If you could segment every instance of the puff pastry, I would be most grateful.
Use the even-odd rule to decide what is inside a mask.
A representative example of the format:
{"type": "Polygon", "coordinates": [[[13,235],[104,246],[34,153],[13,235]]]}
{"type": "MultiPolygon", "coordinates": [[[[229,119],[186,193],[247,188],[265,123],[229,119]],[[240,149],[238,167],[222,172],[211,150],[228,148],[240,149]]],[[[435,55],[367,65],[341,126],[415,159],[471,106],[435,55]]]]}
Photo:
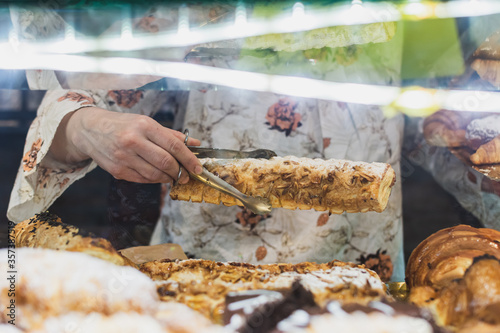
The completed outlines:
{"type": "Polygon", "coordinates": [[[426,118],[424,122],[424,130],[423,128],[424,137],[429,145],[444,147],[460,147],[466,145],[466,131],[465,129],[469,123],[476,115],[469,113],[452,111],[450,110],[441,110],[426,118]]]}
{"type": "Polygon", "coordinates": [[[486,228],[476,228],[466,225],[459,225],[454,227],[443,229],[433,234],[419,244],[414,250],[409,258],[406,270],[406,281],[409,288],[421,286],[440,287],[448,285],[452,281],[463,277],[466,271],[472,263],[475,257],[486,255],[490,255],[500,259],[500,231],[486,228]]]}
{"type": "MultiPolygon", "coordinates": [[[[395,173],[390,165],[383,163],[366,163],[332,159],[328,160],[290,157],[275,157],[269,160],[263,159],[235,159],[231,160],[215,159],[201,159],[203,166],[243,193],[250,196],[268,198],[274,208],[300,209],[314,209],[320,211],[328,211],[334,214],[371,211],[382,212],[386,207],[391,192],[391,188],[395,182],[395,173]]],[[[238,200],[209,187],[196,180],[191,179],[187,184],[178,184],[172,187],[170,195],[173,200],[180,200],[218,204],[222,203],[227,206],[242,205],[238,200]]]]}
{"type": "Polygon", "coordinates": [[[497,136],[492,140],[479,147],[476,152],[470,158],[471,162],[477,165],[487,164],[491,164],[500,163],[500,136],[497,136]]]}
{"type": "Polygon", "coordinates": [[[475,332],[474,327],[485,326],[491,326],[500,332],[500,322],[498,315],[500,308],[500,237],[500,231],[484,228],[475,228],[465,225],[461,225],[454,227],[440,230],[423,241],[412,253],[407,266],[406,279],[410,292],[408,300],[416,305],[430,309],[434,315],[438,324],[445,326],[451,326],[465,332],[475,332]]]}
{"type": "Polygon", "coordinates": [[[118,265],[123,265],[128,264],[128,261],[118,253],[108,240],[96,237],[92,234],[84,231],[74,226],[62,223],[59,217],[48,212],[44,212],[17,224],[14,229],[14,234],[16,247],[22,247],[43,248],[57,250],[63,250],[75,252],[82,252],[118,265]]]}
{"type": "Polygon", "coordinates": [[[385,296],[385,286],[376,273],[360,265],[338,261],[320,264],[305,262],[297,264],[281,264],[253,265],[245,263],[227,263],[204,260],[189,259],[181,261],[162,260],[145,263],[140,266],[140,270],[158,283],[158,292],[162,301],[178,301],[204,314],[215,322],[221,323],[226,296],[229,292],[261,289],[279,291],[288,290],[296,281],[300,281],[303,286],[313,294],[315,302],[323,307],[329,300],[336,299],[345,302],[353,302],[365,304],[373,300],[379,300],[385,296]]]}

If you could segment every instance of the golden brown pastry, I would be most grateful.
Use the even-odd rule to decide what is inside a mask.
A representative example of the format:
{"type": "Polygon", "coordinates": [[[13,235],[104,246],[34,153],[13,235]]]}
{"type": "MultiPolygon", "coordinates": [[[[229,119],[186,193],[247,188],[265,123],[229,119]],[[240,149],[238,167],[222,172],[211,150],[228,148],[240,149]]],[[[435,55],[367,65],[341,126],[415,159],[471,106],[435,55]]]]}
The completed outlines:
{"type": "MultiPolygon", "coordinates": [[[[17,274],[15,280],[15,302],[16,326],[30,332],[35,332],[46,319],[72,313],[79,313],[83,314],[96,313],[104,315],[110,315],[125,312],[147,315],[154,315],[158,308],[159,300],[154,282],[135,268],[115,265],[109,262],[92,257],[82,253],[35,248],[16,248],[17,274]]],[[[0,281],[0,304],[7,305],[13,297],[8,295],[12,282],[5,278],[0,281]]],[[[5,272],[10,271],[6,248],[0,251],[0,271],[5,272]]],[[[9,310],[5,305],[0,312],[0,323],[9,320],[9,310]]],[[[76,323],[71,326],[66,326],[65,332],[78,332],[76,323]]],[[[43,330],[43,332],[54,332],[54,330],[43,330]]]]}
{"type": "Polygon", "coordinates": [[[500,87],[500,61],[498,60],[480,59],[476,59],[472,62],[471,66],[478,74],[482,79],[489,82],[496,87],[500,87]]]}
{"type": "Polygon", "coordinates": [[[497,31],[488,37],[478,48],[473,55],[474,59],[471,66],[478,74],[482,79],[489,82],[496,87],[500,86],[500,31],[497,31]]]}
{"type": "MultiPolygon", "coordinates": [[[[204,167],[243,193],[250,196],[268,198],[274,208],[280,207],[290,209],[312,209],[339,214],[343,212],[364,212],[371,211],[382,212],[386,207],[392,186],[395,182],[395,173],[390,165],[382,163],[366,163],[332,159],[328,160],[290,157],[275,157],[269,160],[261,159],[235,159],[231,160],[213,159],[201,159],[204,167]]],[[[204,202],[218,204],[222,203],[227,206],[242,205],[238,200],[209,187],[198,181],[191,179],[186,185],[176,184],[170,192],[171,199],[198,202],[204,202]]]]}
{"type": "Polygon", "coordinates": [[[486,323],[489,325],[494,325],[500,332],[500,317],[498,316],[500,309],[500,260],[492,256],[487,255],[475,258],[472,264],[466,271],[463,277],[452,281],[449,283],[440,287],[423,286],[412,288],[409,297],[409,301],[419,306],[429,308],[435,316],[436,320],[440,325],[457,327],[470,326],[472,321],[486,323]]]}
{"type": "Polygon", "coordinates": [[[426,118],[423,125],[424,137],[429,145],[444,147],[460,147],[466,145],[466,128],[467,126],[474,116],[470,113],[452,111],[448,110],[441,110],[426,118]]]}
{"type": "Polygon", "coordinates": [[[500,259],[500,231],[486,228],[474,228],[467,225],[459,225],[454,227],[441,230],[433,234],[423,241],[415,248],[410,257],[407,265],[406,274],[406,281],[410,289],[415,287],[424,286],[430,286],[434,288],[439,288],[447,285],[456,279],[462,278],[466,271],[472,263],[474,258],[487,254],[500,259]]]}
{"type": "Polygon", "coordinates": [[[491,164],[500,163],[500,136],[497,136],[491,141],[484,144],[477,149],[476,153],[470,156],[471,162],[477,165],[486,164],[491,164]]]}
{"type": "Polygon", "coordinates": [[[498,325],[490,324],[483,322],[475,320],[471,320],[467,322],[462,326],[461,326],[457,333],[498,333],[500,332],[500,328],[498,325]]]}
{"type": "Polygon", "coordinates": [[[158,293],[163,301],[175,301],[183,303],[201,312],[216,322],[221,322],[226,296],[229,292],[260,289],[278,291],[288,290],[294,282],[298,281],[313,294],[315,301],[323,307],[329,300],[335,299],[344,302],[353,302],[365,304],[372,300],[379,300],[385,296],[385,286],[377,274],[361,265],[336,261],[320,264],[307,262],[296,264],[279,264],[253,265],[245,263],[225,263],[206,260],[197,260],[191,259],[180,261],[163,260],[145,263],[140,266],[140,270],[158,283],[158,293]]]}
{"type": "Polygon", "coordinates": [[[37,247],[58,250],[63,250],[77,252],[82,252],[108,261],[122,266],[126,263],[124,259],[114,248],[108,240],[96,237],[93,234],[85,232],[74,226],[62,223],[58,216],[45,212],[17,224],[14,229],[14,234],[16,247],[37,247]]]}

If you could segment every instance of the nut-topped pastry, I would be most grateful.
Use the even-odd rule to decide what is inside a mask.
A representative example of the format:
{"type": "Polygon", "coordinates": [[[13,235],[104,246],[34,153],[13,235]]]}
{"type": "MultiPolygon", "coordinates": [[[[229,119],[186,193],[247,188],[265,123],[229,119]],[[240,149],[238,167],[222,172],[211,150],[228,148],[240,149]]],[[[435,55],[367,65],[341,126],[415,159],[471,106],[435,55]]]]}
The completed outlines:
{"type": "Polygon", "coordinates": [[[153,280],[157,281],[160,298],[164,301],[170,301],[174,300],[186,304],[203,313],[216,322],[222,323],[225,298],[228,293],[236,291],[261,289],[265,290],[278,291],[288,290],[296,281],[300,281],[304,288],[312,294],[316,303],[323,305],[333,299],[362,303],[382,298],[385,294],[385,286],[376,273],[359,265],[337,261],[321,264],[311,263],[255,265],[240,263],[226,263],[203,260],[187,260],[179,261],[162,260],[141,264],[140,270],[150,276],[153,280]]]}
{"type": "MultiPolygon", "coordinates": [[[[268,160],[264,159],[200,159],[204,167],[243,193],[253,197],[261,197],[269,199],[273,208],[302,209],[313,209],[338,214],[345,212],[363,212],[372,211],[381,212],[386,208],[392,187],[395,182],[395,173],[390,165],[383,163],[369,163],[330,159],[331,160],[290,157],[275,157],[268,160]]],[[[242,205],[237,199],[222,193],[199,182],[191,179],[187,184],[178,184],[173,187],[170,193],[171,199],[198,202],[203,202],[218,204],[222,203],[227,206],[242,205]]]]}

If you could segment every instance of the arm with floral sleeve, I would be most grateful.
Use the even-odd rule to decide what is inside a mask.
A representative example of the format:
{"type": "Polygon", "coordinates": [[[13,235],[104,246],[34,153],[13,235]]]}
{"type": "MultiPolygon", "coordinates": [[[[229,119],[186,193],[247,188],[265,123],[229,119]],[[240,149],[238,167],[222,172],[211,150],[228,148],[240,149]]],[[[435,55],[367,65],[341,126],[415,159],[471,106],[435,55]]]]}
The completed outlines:
{"type": "Polygon", "coordinates": [[[8,214],[9,219],[13,221],[21,221],[49,207],[64,191],[71,184],[96,167],[96,164],[89,160],[76,164],[64,164],[52,158],[48,152],[60,122],[67,114],[83,108],[95,106],[95,100],[91,93],[84,91],[53,90],[55,91],[48,91],[39,108],[37,116],[31,125],[28,132],[23,154],[23,158],[17,174],[14,186],[9,203],[8,214]]]}

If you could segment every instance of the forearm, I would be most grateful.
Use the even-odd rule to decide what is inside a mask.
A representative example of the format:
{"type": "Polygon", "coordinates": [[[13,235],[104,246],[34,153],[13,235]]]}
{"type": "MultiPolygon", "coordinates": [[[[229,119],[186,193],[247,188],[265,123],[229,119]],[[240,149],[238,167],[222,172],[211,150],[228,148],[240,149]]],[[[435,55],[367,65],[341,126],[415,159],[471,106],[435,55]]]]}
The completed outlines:
{"type": "Polygon", "coordinates": [[[81,149],[74,143],[79,141],[79,135],[81,131],[83,112],[90,113],[96,113],[96,107],[86,107],[70,113],[65,116],[58,127],[51,145],[49,149],[49,153],[53,159],[62,163],[69,164],[77,164],[86,160],[90,159],[90,157],[81,151],[81,149]]]}

